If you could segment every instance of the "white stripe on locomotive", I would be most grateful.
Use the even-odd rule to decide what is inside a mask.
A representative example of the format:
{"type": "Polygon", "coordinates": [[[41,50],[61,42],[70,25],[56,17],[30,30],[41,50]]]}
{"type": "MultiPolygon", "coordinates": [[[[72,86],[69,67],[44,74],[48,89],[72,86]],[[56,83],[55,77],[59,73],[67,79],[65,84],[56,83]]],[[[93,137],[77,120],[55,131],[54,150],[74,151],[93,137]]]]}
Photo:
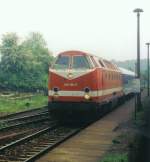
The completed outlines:
{"type": "MultiPolygon", "coordinates": [[[[90,91],[89,94],[91,97],[95,97],[107,95],[112,94],[114,92],[119,92],[123,90],[122,87],[116,87],[118,88],[114,88],[102,90],[94,91],[90,91]]],[[[84,91],[61,91],[61,90],[56,93],[60,96],[65,96],[78,97],[82,97],[86,94],[85,93],[84,91]]],[[[53,96],[55,93],[53,90],[49,90],[49,96],[53,96]]]]}

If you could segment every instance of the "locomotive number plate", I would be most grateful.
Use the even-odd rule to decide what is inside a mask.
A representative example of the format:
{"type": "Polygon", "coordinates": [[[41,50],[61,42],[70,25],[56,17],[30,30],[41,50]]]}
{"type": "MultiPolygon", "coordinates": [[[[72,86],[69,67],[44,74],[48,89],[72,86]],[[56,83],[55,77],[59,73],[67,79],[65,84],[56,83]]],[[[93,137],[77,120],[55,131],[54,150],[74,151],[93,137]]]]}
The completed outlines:
{"type": "Polygon", "coordinates": [[[64,86],[69,86],[73,87],[74,86],[78,86],[78,84],[76,83],[64,83],[64,86]]]}

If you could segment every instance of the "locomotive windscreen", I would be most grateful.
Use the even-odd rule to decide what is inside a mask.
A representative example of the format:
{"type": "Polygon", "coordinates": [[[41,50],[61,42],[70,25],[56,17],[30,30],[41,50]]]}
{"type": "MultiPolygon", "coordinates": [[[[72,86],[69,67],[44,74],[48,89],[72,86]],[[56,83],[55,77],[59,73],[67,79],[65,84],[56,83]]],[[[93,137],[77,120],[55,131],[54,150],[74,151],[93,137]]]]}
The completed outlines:
{"type": "Polygon", "coordinates": [[[82,56],[78,55],[70,56],[67,55],[63,56],[59,55],[61,56],[57,57],[56,61],[53,67],[51,68],[58,69],[69,69],[67,68],[71,69],[69,68],[74,69],[90,69],[90,65],[86,56],[82,56]]]}
{"type": "Polygon", "coordinates": [[[84,56],[74,56],[73,59],[73,63],[72,68],[75,69],[79,69],[77,68],[82,69],[89,69],[90,68],[87,58],[84,56]]]}
{"type": "Polygon", "coordinates": [[[65,69],[69,68],[69,64],[70,60],[69,62],[70,58],[69,56],[59,56],[56,61],[53,67],[55,69],[65,69]]]}

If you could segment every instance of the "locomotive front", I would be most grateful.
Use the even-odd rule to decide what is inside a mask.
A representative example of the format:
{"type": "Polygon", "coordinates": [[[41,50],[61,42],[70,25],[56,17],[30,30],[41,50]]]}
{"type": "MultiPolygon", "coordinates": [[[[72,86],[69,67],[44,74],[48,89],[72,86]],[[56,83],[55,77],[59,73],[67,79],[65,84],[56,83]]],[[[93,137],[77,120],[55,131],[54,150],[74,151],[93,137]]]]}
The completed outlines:
{"type": "Polygon", "coordinates": [[[97,99],[97,92],[98,86],[97,82],[100,75],[92,63],[91,57],[87,54],[79,51],[68,51],[63,53],[59,54],[55,62],[51,68],[49,70],[49,80],[48,89],[49,101],[48,106],[49,104],[49,110],[52,115],[58,119],[63,119],[69,116],[70,118],[75,117],[75,119],[79,115],[84,115],[91,112],[94,104],[97,99]]]}

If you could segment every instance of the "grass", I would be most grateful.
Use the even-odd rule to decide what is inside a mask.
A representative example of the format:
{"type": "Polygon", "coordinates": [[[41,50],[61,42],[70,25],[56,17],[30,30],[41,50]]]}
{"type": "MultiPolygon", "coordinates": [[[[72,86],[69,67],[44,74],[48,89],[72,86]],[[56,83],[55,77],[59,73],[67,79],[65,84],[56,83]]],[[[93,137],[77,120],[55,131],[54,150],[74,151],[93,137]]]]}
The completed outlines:
{"type": "Polygon", "coordinates": [[[128,155],[125,153],[113,153],[109,154],[106,156],[101,160],[98,162],[128,162],[128,155]]]}
{"type": "Polygon", "coordinates": [[[127,134],[128,133],[123,132],[125,133],[122,133],[114,139],[112,141],[113,144],[109,152],[107,152],[99,162],[128,162],[128,153],[127,149],[129,140],[128,142],[127,138],[129,138],[127,134]]]}
{"type": "Polygon", "coordinates": [[[0,112],[1,114],[6,113],[13,113],[22,111],[31,109],[44,106],[45,105],[47,105],[47,100],[48,102],[47,96],[39,95],[40,94],[33,96],[29,98],[22,99],[18,99],[12,100],[8,98],[6,98],[0,97],[0,112]]]}
{"type": "Polygon", "coordinates": [[[112,141],[112,145],[109,150],[110,151],[107,151],[99,162],[129,162],[129,147],[130,143],[134,140],[134,135],[131,131],[130,127],[132,126],[132,121],[129,121],[127,122],[122,125],[120,125],[116,131],[118,131],[118,136],[115,137],[112,141]]]}

